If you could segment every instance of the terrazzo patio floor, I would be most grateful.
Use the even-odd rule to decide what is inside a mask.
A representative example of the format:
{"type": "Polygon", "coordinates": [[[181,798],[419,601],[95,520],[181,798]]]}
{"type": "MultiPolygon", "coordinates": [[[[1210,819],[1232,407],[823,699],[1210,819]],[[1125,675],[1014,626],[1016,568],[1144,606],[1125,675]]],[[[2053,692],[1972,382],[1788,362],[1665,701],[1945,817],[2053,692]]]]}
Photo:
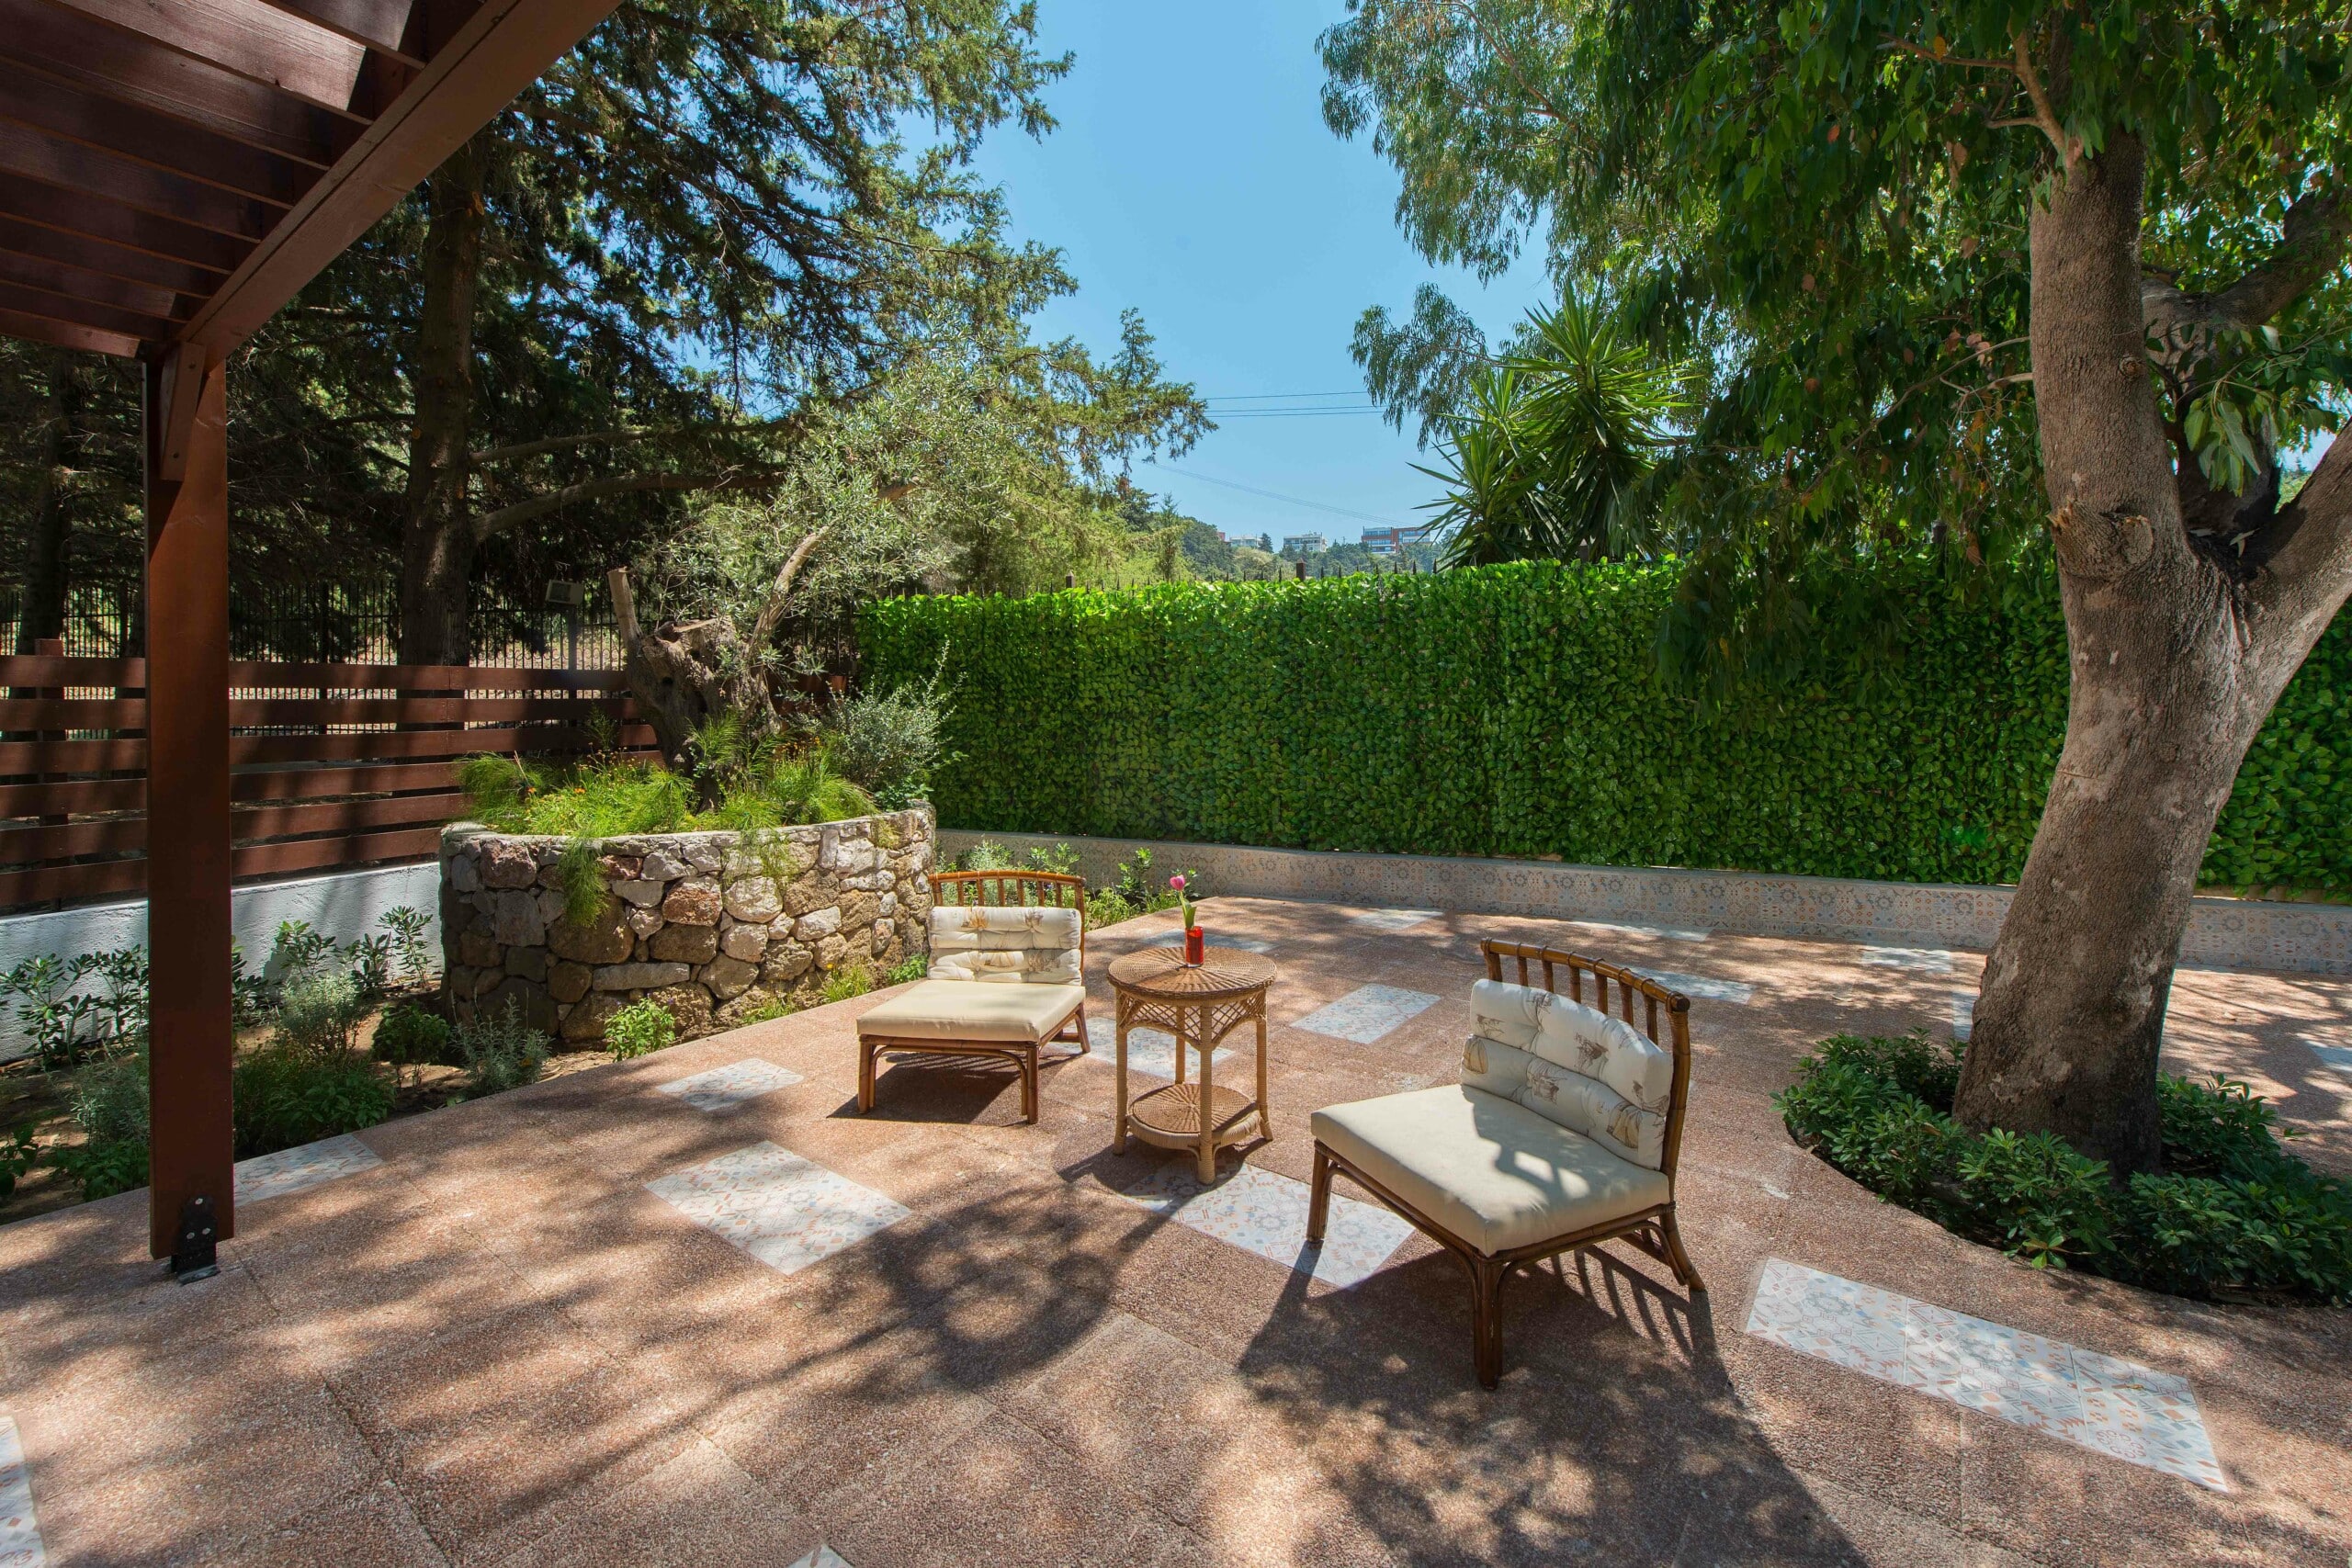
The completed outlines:
{"type": "MultiPolygon", "coordinates": [[[[873,1116],[854,1115],[856,1000],[375,1129],[241,1172],[243,1210],[218,1278],[181,1288],[144,1257],[143,1192],[0,1227],[0,1562],[33,1564],[604,1564],[1090,1565],[2307,1563],[2339,1568],[2352,1554],[2352,1338],[2345,1314],[2191,1303],[2015,1265],[1875,1200],[1791,1144],[1769,1101],[1813,1040],[1837,1030],[1950,1029],[1982,955],[1230,898],[1204,907],[1211,933],[1263,944],[1280,968],[1270,1047],[1274,1138],[1227,1154],[1216,1186],[1200,1190],[1183,1156],[1109,1153],[1113,1075],[1104,1050],[1046,1068],[1041,1123],[1023,1125],[1011,1077],[952,1064],[891,1066],[873,1116]],[[1500,1389],[1471,1381],[1467,1289],[1451,1259],[1374,1206],[1343,1201],[1320,1254],[1301,1246],[1315,1107],[1453,1078],[1482,935],[1545,941],[1693,980],[1694,1083],[1679,1184],[1684,1235],[1712,1291],[1692,1300],[1637,1254],[1594,1255],[1512,1281],[1500,1389]]],[[[2301,1128],[2312,1158],[2352,1168],[2352,982],[2186,971],[2175,987],[2168,1065],[2247,1077],[2301,1128]]],[[[1110,959],[1170,934],[1165,915],[1095,933],[1087,967],[1102,1018],[1110,959]]]]}

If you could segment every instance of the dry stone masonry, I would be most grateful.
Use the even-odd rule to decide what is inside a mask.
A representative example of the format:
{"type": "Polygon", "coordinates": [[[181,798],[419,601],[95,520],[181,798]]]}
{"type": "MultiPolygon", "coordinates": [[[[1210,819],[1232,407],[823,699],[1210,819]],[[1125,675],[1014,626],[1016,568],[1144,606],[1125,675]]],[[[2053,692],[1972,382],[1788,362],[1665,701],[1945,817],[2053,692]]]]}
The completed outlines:
{"type": "Polygon", "coordinates": [[[923,950],[936,831],[927,807],[750,835],[721,831],[616,838],[594,841],[607,897],[603,914],[583,925],[565,919],[562,862],[570,839],[503,834],[471,823],[452,824],[441,838],[441,895],[446,998],[452,1016],[462,1021],[517,1006],[527,1022],[573,1043],[602,1039],[606,1019],[630,1001],[648,996],[672,1011],[684,1038],[728,1027],[775,1003],[814,1004],[830,972],[858,964],[878,973],[923,950]]]}

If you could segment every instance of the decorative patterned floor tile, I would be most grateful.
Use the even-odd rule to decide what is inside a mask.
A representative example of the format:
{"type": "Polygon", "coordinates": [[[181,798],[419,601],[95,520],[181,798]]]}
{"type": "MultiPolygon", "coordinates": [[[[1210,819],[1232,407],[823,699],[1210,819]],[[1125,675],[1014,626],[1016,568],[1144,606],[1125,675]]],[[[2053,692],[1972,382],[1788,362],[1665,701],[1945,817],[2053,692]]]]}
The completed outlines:
{"type": "Polygon", "coordinates": [[[1748,984],[1677,972],[1661,971],[1634,966],[1634,972],[1694,998],[1726,1002],[1743,1006],[1751,1003],[1755,988],[1748,984]]]}
{"type": "Polygon", "coordinates": [[[1865,945],[1860,951],[1860,962],[1867,965],[1892,967],[1929,974],[1950,974],[1952,968],[1952,954],[1947,950],[1865,945]]]}
{"type": "Polygon", "coordinates": [[[828,1546],[821,1545],[792,1564],[789,1568],[854,1568],[849,1562],[828,1546]]]}
{"type": "Polygon", "coordinates": [[[0,1568],[41,1568],[47,1560],[35,1517],[32,1495],[18,1429],[14,1418],[0,1414],[0,1568]]]}
{"type": "Polygon", "coordinates": [[[1438,909],[1401,908],[1380,908],[1356,911],[1349,916],[1352,923],[1370,930],[1388,933],[1397,932],[1442,917],[1445,911],[1438,909]]]}
{"type": "Polygon", "coordinates": [[[755,1056],[658,1085],[659,1092],[675,1097],[684,1103],[705,1112],[719,1113],[805,1080],[801,1075],[755,1056]]]}
{"type": "Polygon", "coordinates": [[[1118,1194],[1203,1234],[1304,1272],[1338,1289],[1351,1286],[1379,1269],[1412,1230],[1408,1223],[1385,1208],[1333,1193],[1324,1244],[1310,1249],[1306,1232],[1312,1190],[1305,1182],[1245,1164],[1214,1186],[1202,1188],[1187,1156],[1170,1156],[1142,1186],[1118,1194]]]}
{"type": "Polygon", "coordinates": [[[1973,1016],[1978,995],[1973,992],[1956,992],[1951,995],[1951,1032],[1954,1039],[1964,1042],[1969,1039],[1973,1026],[1973,1016]]]}
{"type": "Polygon", "coordinates": [[[2306,1035],[2304,1040],[2318,1059],[2325,1066],[2338,1069],[2352,1070],[2352,1045],[2328,1044],[2306,1035]]]}
{"type": "MultiPolygon", "coordinates": [[[[1157,1029],[1130,1029],[1128,1040],[1128,1066],[1131,1073],[1169,1080],[1174,1079],[1174,1035],[1157,1029]]],[[[1088,1021],[1089,1043],[1095,1056],[1116,1070],[1116,1029],[1114,1021],[1091,1017],[1088,1021]]],[[[1231,1046],[1220,1045],[1215,1053],[1214,1065],[1220,1077],[1227,1070],[1229,1063],[1242,1058],[1242,1054],[1231,1046]]],[[[1198,1050],[1193,1049],[1193,1065],[1197,1065],[1198,1050]]],[[[1254,1032],[1251,1040],[1254,1052],[1254,1032]]]]}
{"type": "Polygon", "coordinates": [[[1810,1356],[2215,1490],[2229,1490],[2188,1383],[2176,1376],[1772,1258],[1767,1261],[1746,1331],[1810,1356]]]}
{"type": "MultiPolygon", "coordinates": [[[[1271,940],[1236,935],[1211,931],[1206,938],[1209,946],[1221,946],[1261,953],[1271,952],[1274,944],[1271,940]]],[[[1180,932],[1146,943],[1150,947],[1179,948],[1182,947],[1182,936],[1180,932]]]]}
{"type": "Polygon", "coordinates": [[[860,1185],[769,1141],[646,1183],[647,1190],[719,1237],[782,1273],[791,1274],[907,1218],[910,1211],[885,1195],[860,1185]]]}
{"type": "Polygon", "coordinates": [[[1438,996],[1398,987],[1367,984],[1294,1021],[1292,1027],[1369,1045],[1438,1001],[1438,996]]]}
{"type": "MultiPolygon", "coordinates": [[[[380,1156],[353,1135],[345,1134],[238,1162],[234,1168],[234,1200],[242,1205],[295,1192],[382,1164],[380,1156]]],[[[8,1561],[0,1556],[0,1566],[8,1561]]]]}
{"type": "Polygon", "coordinates": [[[1623,923],[1578,919],[1570,922],[1589,929],[1638,936],[1690,942],[1706,941],[1712,933],[1706,929],[1681,928],[1634,923],[1623,923]]]}

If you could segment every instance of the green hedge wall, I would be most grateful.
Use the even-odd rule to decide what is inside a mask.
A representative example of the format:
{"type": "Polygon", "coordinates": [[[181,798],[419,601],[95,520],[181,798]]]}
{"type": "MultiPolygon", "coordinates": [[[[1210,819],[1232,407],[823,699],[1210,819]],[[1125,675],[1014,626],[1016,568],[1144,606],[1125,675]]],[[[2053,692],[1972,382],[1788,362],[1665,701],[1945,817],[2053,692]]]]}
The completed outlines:
{"type": "MultiPolygon", "coordinates": [[[[1675,585],[1673,568],[1525,564],[1417,576],[1065,592],[1023,599],[945,597],[879,601],[865,613],[861,635],[869,689],[927,677],[944,644],[955,707],[934,803],[945,826],[1363,851],[1559,857],[1584,863],[1713,867],[1915,881],[2013,882],[2023,863],[2062,739],[2067,691],[2064,626],[2053,599],[2006,613],[1917,577],[1889,580],[1890,601],[1909,606],[1889,653],[1822,650],[1795,682],[1736,691],[1707,706],[1661,681],[1651,649],[1675,585]]],[[[2209,883],[2352,888],[2352,735],[2343,720],[2352,687],[2352,634],[2342,622],[2329,632],[2256,741],[2206,862],[2209,883]]]]}

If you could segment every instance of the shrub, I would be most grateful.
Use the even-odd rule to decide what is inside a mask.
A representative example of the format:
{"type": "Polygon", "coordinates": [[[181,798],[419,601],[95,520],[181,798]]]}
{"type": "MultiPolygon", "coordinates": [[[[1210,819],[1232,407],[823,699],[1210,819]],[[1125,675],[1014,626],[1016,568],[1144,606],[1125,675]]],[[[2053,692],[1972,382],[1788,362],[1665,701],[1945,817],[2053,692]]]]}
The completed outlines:
{"type": "MultiPolygon", "coordinates": [[[[468,758],[459,767],[467,814],[499,831],[570,837],[576,840],[706,829],[749,830],[866,815],[875,808],[871,797],[816,751],[793,751],[775,744],[744,745],[707,728],[695,738],[697,780],[691,781],[650,759],[600,754],[572,762],[491,755],[468,758]],[[697,783],[711,790],[708,806],[697,806],[697,783]]],[[[575,891],[566,877],[567,905],[575,891]]],[[[594,847],[584,852],[593,866],[594,847]]]]}
{"type": "Polygon", "coordinates": [[[84,1144],[57,1150],[49,1158],[52,1167],[79,1185],[85,1200],[95,1200],[145,1185],[148,1179],[149,1086],[146,1054],[142,1049],[115,1060],[90,1066],[78,1074],[71,1103],[73,1114],[86,1136],[84,1144]]]}
{"type": "Polygon", "coordinates": [[[279,998],[274,1031],[275,1043],[294,1053],[319,1059],[350,1055],[356,1049],[359,1029],[371,1009],[359,981],[348,974],[304,974],[286,984],[279,998]]]}
{"type": "Polygon", "coordinates": [[[621,1009],[606,1021],[605,1037],[608,1052],[616,1060],[630,1059],[668,1048],[676,1042],[678,1030],[674,1017],[663,1007],[648,997],[621,1009]]]}
{"type": "Polygon", "coordinates": [[[909,983],[924,978],[928,972],[928,958],[926,954],[910,954],[888,971],[883,982],[887,987],[909,983]]]}
{"type": "Polygon", "coordinates": [[[510,998],[503,1011],[458,1026],[457,1049],[460,1062],[469,1073],[469,1097],[476,1098],[510,1089],[537,1080],[544,1067],[550,1043],[546,1033],[525,1023],[517,1002],[510,998]]]}
{"type": "Polygon", "coordinates": [[[2272,1109],[2242,1082],[2164,1077],[2158,1082],[2166,1170],[2115,1181],[2108,1168],[2048,1134],[1971,1133],[1950,1116],[1961,1048],[1916,1034],[1894,1039],[1841,1035],[1823,1041],[1778,1100],[1794,1137],[1882,1196],[2038,1267],[2072,1267],[2185,1296],[2254,1293],[2352,1302],[2352,1182],[2317,1173],[2278,1145],[2272,1109]]]}
{"type": "Polygon", "coordinates": [[[0,1139],[0,1200],[12,1194],[17,1182],[39,1163],[40,1153],[35,1143],[35,1123],[28,1122],[19,1125],[4,1139],[0,1139]]]}
{"type": "Polygon", "coordinates": [[[827,974],[820,987],[821,1000],[828,1005],[866,994],[874,988],[874,979],[871,970],[864,964],[850,964],[834,969],[827,974]]]}
{"type": "Polygon", "coordinates": [[[458,1065],[454,1049],[454,1032],[447,1020],[415,1004],[402,1004],[390,1009],[379,1021],[370,1047],[376,1059],[400,1068],[428,1065],[458,1065]]]}
{"type": "Polygon", "coordinates": [[[232,1075],[235,1154],[238,1158],[251,1157],[377,1124],[391,1114],[394,1088],[374,1066],[349,1050],[314,1052],[280,1039],[252,1053],[237,1064],[232,1075]]]}
{"type": "MultiPolygon", "coordinates": [[[[874,601],[861,610],[858,640],[869,685],[923,680],[942,665],[956,694],[931,795],[944,824],[991,829],[1446,855],[1558,856],[1587,864],[1690,866],[1929,882],[2014,883],[2030,848],[2064,735],[2068,687],[2065,631],[2052,586],[2025,580],[2010,593],[1981,593],[1917,562],[1886,560],[1851,584],[1889,608],[1871,639],[1818,637],[1770,671],[1732,675],[1695,694],[1660,671],[1685,564],[1526,562],[1415,576],[1356,576],[1301,583],[1195,583],[1029,596],[942,595],[874,601]]],[[[2254,741],[2208,849],[2205,879],[2222,884],[2352,889],[2352,728],[2343,724],[2344,692],[2352,688],[2352,615],[2323,635],[2254,741]]]]}
{"type": "Polygon", "coordinates": [[[740,1016],[739,1026],[746,1026],[773,1021],[791,1014],[795,1010],[790,1001],[779,997],[771,996],[740,1016]]]}
{"type": "Polygon", "coordinates": [[[868,790],[885,810],[899,810],[927,797],[934,770],[957,759],[943,751],[942,733],[953,709],[944,685],[944,649],[927,680],[901,682],[888,692],[866,691],[854,696],[835,695],[808,724],[825,755],[843,775],[868,790]]]}
{"type": "Polygon", "coordinates": [[[150,1179],[150,1151],[144,1140],[135,1143],[87,1143],[57,1150],[50,1157],[51,1166],[80,1186],[85,1201],[94,1201],[145,1186],[150,1179]]]}
{"type": "Polygon", "coordinates": [[[401,979],[407,986],[422,987],[431,978],[431,960],[425,936],[431,919],[424,912],[407,905],[383,911],[377,923],[384,929],[401,979]]]}

